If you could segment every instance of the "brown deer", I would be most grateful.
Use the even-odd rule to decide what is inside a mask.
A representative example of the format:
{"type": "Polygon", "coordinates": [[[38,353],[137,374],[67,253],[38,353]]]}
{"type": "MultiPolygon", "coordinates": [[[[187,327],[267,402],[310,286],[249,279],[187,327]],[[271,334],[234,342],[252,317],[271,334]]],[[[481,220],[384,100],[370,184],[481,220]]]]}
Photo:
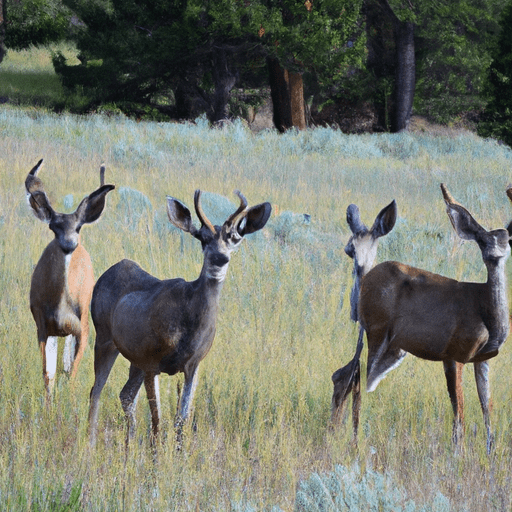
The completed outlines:
{"type": "Polygon", "coordinates": [[[204,256],[203,268],[195,281],[188,282],[180,278],[161,280],[149,274],[134,262],[126,259],[114,265],[100,277],[94,289],[91,307],[92,318],[96,329],[95,358],[94,362],[95,380],[90,396],[89,429],[91,445],[95,445],[100,395],[119,352],[131,362],[129,377],[120,394],[121,404],[127,419],[126,445],[135,432],[135,409],[138,393],[144,381],[152,417],[152,444],[156,440],[160,422],[160,407],[158,377],[161,372],[173,375],[179,372],[184,372],[184,389],[179,401],[176,417],[177,439],[181,441],[181,428],[189,415],[197,382],[198,365],[211,348],[215,334],[220,295],[232,252],[241,244],[244,236],[262,229],[268,221],[272,206],[266,202],[248,209],[245,197],[239,191],[240,205],[221,227],[212,225],[202,210],[200,202],[201,192],[197,190],[194,197],[195,211],[201,223],[199,230],[194,226],[190,212],[182,203],[171,197],[167,197],[167,211],[170,222],[185,232],[189,233],[201,242],[204,256]]]}
{"type": "MultiPolygon", "coordinates": [[[[509,333],[509,316],[505,269],[505,262],[510,253],[510,235],[512,223],[505,229],[485,231],[463,206],[457,203],[442,183],[441,187],[447,207],[447,213],[457,234],[464,240],[474,240],[479,246],[488,274],[487,283],[461,282],[396,262],[381,263],[372,269],[362,281],[358,310],[361,327],[367,334],[368,351],[367,374],[367,391],[372,392],[388,372],[397,367],[408,352],[422,359],[443,362],[448,390],[454,414],[453,439],[456,444],[463,434],[463,411],[462,370],[465,363],[473,363],[478,394],[483,413],[487,436],[487,452],[491,451],[493,440],[490,422],[489,358],[495,357],[509,333]]],[[[359,345],[354,360],[360,357],[359,345]]]]}
{"type": "MultiPolygon", "coordinates": [[[[361,281],[372,267],[377,253],[379,238],[388,234],[393,228],[396,222],[397,214],[397,206],[394,200],[380,211],[370,229],[362,222],[357,204],[350,204],[347,209],[346,219],[352,234],[345,248],[345,252],[354,262],[353,274],[354,278],[350,299],[351,307],[351,318],[354,322],[358,321],[357,305],[358,305],[361,281]]],[[[331,422],[333,426],[338,424],[343,414],[348,396],[352,391],[353,399],[353,424],[354,432],[358,431],[360,403],[360,367],[359,358],[336,371],[332,377],[334,388],[332,400],[332,409],[331,422]]]]}
{"type": "Polygon", "coordinates": [[[37,327],[37,334],[42,357],[44,382],[48,401],[50,400],[57,366],[58,337],[66,337],[63,359],[64,370],[71,373],[71,378],[75,377],[87,343],[89,328],[88,318],[90,301],[94,284],[93,271],[90,256],[80,242],[80,230],[84,223],[92,223],[100,217],[105,205],[105,197],[108,192],[114,189],[115,185],[104,185],[104,165],[100,170],[100,188],[83,199],[74,213],[64,214],[54,211],[44,190],[42,182],[37,174],[43,162],[42,158],[28,174],[25,183],[28,201],[36,217],[42,221],[48,223],[56,238],[48,244],[34,270],[31,281],[30,298],[30,308],[37,327]]]}

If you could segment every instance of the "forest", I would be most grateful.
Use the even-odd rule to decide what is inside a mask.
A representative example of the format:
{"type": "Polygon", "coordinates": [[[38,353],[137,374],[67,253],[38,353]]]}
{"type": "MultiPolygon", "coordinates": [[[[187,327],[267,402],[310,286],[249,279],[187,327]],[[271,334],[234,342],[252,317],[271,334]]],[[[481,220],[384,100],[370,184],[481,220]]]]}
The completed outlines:
{"type": "Polygon", "coordinates": [[[413,112],[437,123],[466,125],[483,135],[511,144],[510,106],[512,99],[512,4],[506,0],[457,0],[401,2],[397,0],[223,0],[212,2],[204,0],[94,0],[1,0],[0,35],[1,57],[6,51],[66,40],[76,45],[75,59],[54,51],[53,65],[66,91],[66,99],[55,106],[55,110],[77,113],[93,112],[103,105],[138,119],[167,120],[193,120],[204,114],[213,125],[238,117],[250,118],[270,95],[272,102],[274,126],[282,132],[293,127],[322,126],[337,127],[347,133],[378,132],[399,132],[408,129],[413,112]]]}

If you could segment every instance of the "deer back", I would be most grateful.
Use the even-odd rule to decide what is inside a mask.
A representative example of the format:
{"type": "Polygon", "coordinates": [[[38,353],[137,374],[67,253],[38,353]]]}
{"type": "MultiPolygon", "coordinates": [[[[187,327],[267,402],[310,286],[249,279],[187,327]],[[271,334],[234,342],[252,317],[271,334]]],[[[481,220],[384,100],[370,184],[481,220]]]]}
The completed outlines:
{"type": "Polygon", "coordinates": [[[465,363],[471,360],[488,339],[490,330],[481,306],[487,302],[488,290],[484,283],[462,283],[455,280],[396,262],[385,262],[378,265],[364,277],[361,288],[359,311],[361,325],[366,329],[369,347],[379,343],[388,338],[390,344],[423,359],[438,361],[450,359],[465,363]]]}

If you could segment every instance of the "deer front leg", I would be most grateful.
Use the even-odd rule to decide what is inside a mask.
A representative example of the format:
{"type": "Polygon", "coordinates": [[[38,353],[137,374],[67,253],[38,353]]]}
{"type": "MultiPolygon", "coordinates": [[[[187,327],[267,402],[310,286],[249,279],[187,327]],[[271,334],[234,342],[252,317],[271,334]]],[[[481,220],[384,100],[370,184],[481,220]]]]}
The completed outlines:
{"type": "Polygon", "coordinates": [[[80,334],[78,338],[78,345],[75,349],[73,354],[74,360],[70,377],[73,379],[75,378],[78,370],[78,367],[83,356],[86,347],[88,342],[89,328],[88,315],[88,311],[84,311],[82,315],[80,322],[80,334]]]}
{"type": "Polygon", "coordinates": [[[463,436],[464,430],[464,401],[462,385],[462,372],[464,365],[455,361],[444,361],[443,364],[447,383],[447,387],[451,402],[454,415],[452,439],[456,445],[463,436]]]}
{"type": "Polygon", "coordinates": [[[72,368],[73,362],[75,358],[76,347],[77,341],[75,336],[71,334],[66,337],[65,340],[63,355],[63,368],[66,373],[70,373],[72,368]]]}
{"type": "Polygon", "coordinates": [[[333,394],[331,404],[331,423],[333,427],[337,426],[341,421],[345,411],[348,398],[353,388],[353,379],[354,375],[353,368],[354,361],[352,361],[345,366],[339,369],[333,374],[331,378],[333,382],[333,394]]]}
{"type": "Polygon", "coordinates": [[[185,376],[183,391],[179,400],[177,414],[176,413],[175,424],[177,448],[179,451],[182,445],[183,433],[183,427],[190,413],[190,412],[198,378],[197,365],[190,368],[186,368],[184,372],[185,376]]]}
{"type": "Polygon", "coordinates": [[[494,437],[491,430],[490,417],[491,401],[489,375],[489,361],[483,361],[485,362],[474,363],[474,370],[478,394],[483,414],[487,437],[487,453],[490,454],[494,444],[494,437]]]}
{"type": "Polygon", "coordinates": [[[144,383],[150,408],[152,420],[152,434],[150,438],[152,445],[155,445],[158,434],[161,412],[159,386],[159,378],[158,374],[152,373],[145,373],[144,383]]]}
{"type": "Polygon", "coordinates": [[[360,362],[358,359],[356,368],[354,374],[354,378],[352,386],[352,414],[354,439],[354,443],[357,448],[357,443],[359,420],[360,416],[361,404],[361,397],[360,374],[360,362]]]}
{"type": "Polygon", "coordinates": [[[42,357],[42,366],[44,383],[45,383],[47,405],[50,403],[54,384],[57,365],[58,345],[58,337],[51,336],[40,341],[40,346],[42,357]]]}

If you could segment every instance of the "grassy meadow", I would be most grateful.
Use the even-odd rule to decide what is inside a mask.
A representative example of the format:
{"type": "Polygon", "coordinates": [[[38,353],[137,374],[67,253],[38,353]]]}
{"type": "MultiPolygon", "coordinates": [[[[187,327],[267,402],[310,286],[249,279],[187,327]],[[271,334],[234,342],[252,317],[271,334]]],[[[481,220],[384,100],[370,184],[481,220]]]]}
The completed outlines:
{"type": "Polygon", "coordinates": [[[191,124],[137,122],[121,117],[55,115],[42,110],[5,105],[0,108],[0,492],[2,510],[274,511],[359,510],[511,510],[512,405],[509,378],[512,355],[509,341],[491,364],[495,450],[489,458],[485,450],[485,432],[471,365],[464,370],[466,436],[463,449],[455,450],[451,440],[452,412],[441,363],[425,362],[409,356],[370,395],[364,392],[358,451],[351,444],[351,421],[336,432],[328,430],[333,371],[350,361],[356,346],[357,329],[350,321],[351,260],[342,252],[349,235],[344,214],[349,203],[359,204],[365,222],[370,225],[381,208],[396,198],[400,215],[394,230],[381,241],[376,261],[395,259],[461,280],[485,281],[486,271],[476,244],[459,242],[446,215],[439,184],[444,181],[454,196],[487,228],[503,227],[512,219],[512,207],[504,191],[511,178],[512,151],[467,132],[348,136],[328,128],[282,135],[267,130],[255,135],[239,121],[224,130],[211,130],[203,119],[191,124]],[[126,460],[124,419],[118,395],[127,378],[128,364],[120,355],[102,394],[97,448],[90,450],[87,437],[88,395],[94,380],[93,362],[94,326],[76,380],[71,383],[59,364],[52,405],[46,408],[35,325],[28,304],[31,271],[53,234],[31,213],[25,199],[24,181],[28,171],[42,156],[45,160],[40,175],[55,210],[72,212],[83,197],[99,187],[99,164],[107,164],[106,182],[117,184],[98,223],[82,229],[82,241],[92,257],[96,277],[122,258],[131,258],[158,278],[181,277],[191,281],[199,275],[203,259],[198,241],[170,226],[165,213],[165,195],[172,195],[192,208],[194,189],[205,190],[204,211],[216,223],[221,223],[237,204],[232,190],[241,189],[251,205],[267,200],[273,204],[273,214],[264,231],[247,236],[241,249],[232,258],[223,291],[215,344],[201,365],[193,418],[182,453],[174,451],[173,424],[180,376],[160,378],[163,419],[162,438],[156,462],[149,445],[150,414],[144,390],[139,398],[137,435],[126,460]]]}

